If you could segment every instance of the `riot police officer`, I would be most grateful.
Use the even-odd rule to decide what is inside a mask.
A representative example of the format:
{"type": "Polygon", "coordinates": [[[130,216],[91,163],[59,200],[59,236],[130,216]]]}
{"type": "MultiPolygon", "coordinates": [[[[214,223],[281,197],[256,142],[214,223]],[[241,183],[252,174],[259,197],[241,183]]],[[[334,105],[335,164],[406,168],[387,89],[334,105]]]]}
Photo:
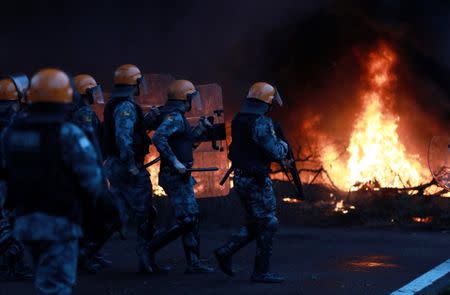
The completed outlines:
{"type": "Polygon", "coordinates": [[[83,132],[75,125],[69,122],[73,93],[69,77],[62,71],[55,69],[43,69],[33,76],[28,94],[28,107],[26,113],[15,119],[5,132],[1,145],[2,172],[7,182],[8,194],[5,204],[6,209],[15,209],[17,215],[13,234],[31,250],[36,272],[35,283],[40,294],[70,294],[76,279],[76,270],[78,251],[78,239],[82,236],[81,221],[83,203],[90,202],[95,204],[106,201],[107,186],[93,146],[83,132]]]}
{"type": "Polygon", "coordinates": [[[139,271],[144,273],[167,272],[167,268],[156,264],[147,251],[147,244],[153,236],[155,229],[154,225],[156,213],[152,203],[152,187],[149,176],[149,172],[143,167],[144,159],[149,150],[150,141],[145,123],[143,110],[134,100],[139,94],[145,83],[144,77],[135,65],[127,64],[119,67],[114,73],[114,88],[104,111],[104,142],[106,157],[105,169],[109,180],[112,193],[118,195],[121,201],[124,221],[128,218],[125,211],[130,208],[136,216],[138,227],[138,238],[136,250],[139,257],[139,271]]]}
{"type": "MultiPolygon", "coordinates": [[[[23,257],[24,252],[22,244],[15,239],[12,234],[11,220],[13,217],[11,213],[3,208],[3,204],[6,197],[6,184],[0,184],[0,255],[2,255],[7,268],[7,275],[11,278],[20,278],[28,275],[27,270],[24,264],[23,257]]],[[[7,76],[0,79],[0,135],[6,127],[10,125],[21,109],[21,100],[25,99],[27,89],[29,82],[27,76],[22,74],[14,74],[16,75],[7,76]]]]}
{"type": "Polygon", "coordinates": [[[101,152],[100,145],[101,133],[101,122],[97,115],[92,108],[92,106],[96,101],[104,99],[101,87],[92,76],[85,74],[81,74],[74,77],[75,90],[79,95],[79,100],[74,102],[74,110],[72,116],[73,122],[79,126],[85,133],[97,149],[100,154],[101,152]]]}
{"type": "Polygon", "coordinates": [[[187,170],[193,166],[193,148],[198,140],[211,125],[206,119],[202,119],[197,127],[192,129],[184,114],[189,111],[194,103],[197,107],[202,102],[199,93],[190,81],[182,80],[176,80],[170,85],[168,93],[168,100],[164,107],[160,109],[162,121],[156,130],[152,140],[161,156],[161,166],[159,176],[159,183],[168,195],[175,214],[176,223],[165,231],[159,233],[149,244],[149,250],[152,256],[160,249],[181,235],[187,264],[186,273],[211,273],[213,269],[203,264],[200,260],[199,245],[200,241],[199,234],[199,210],[193,188],[195,180],[187,170]]]}
{"type": "Polygon", "coordinates": [[[281,105],[282,101],[275,88],[269,84],[262,82],[258,82],[251,87],[240,111],[232,121],[232,142],[229,155],[234,169],[234,185],[246,212],[246,224],[239,232],[234,235],[230,241],[215,251],[215,255],[222,271],[228,275],[233,276],[234,274],[231,263],[233,254],[252,241],[256,239],[257,249],[253,274],[251,278],[254,282],[271,283],[281,283],[284,279],[280,276],[270,272],[270,259],[272,252],[273,238],[278,226],[278,222],[275,211],[276,202],[271,180],[269,176],[271,162],[284,160],[288,151],[288,144],[276,136],[272,120],[266,116],[274,103],[281,105]]]}

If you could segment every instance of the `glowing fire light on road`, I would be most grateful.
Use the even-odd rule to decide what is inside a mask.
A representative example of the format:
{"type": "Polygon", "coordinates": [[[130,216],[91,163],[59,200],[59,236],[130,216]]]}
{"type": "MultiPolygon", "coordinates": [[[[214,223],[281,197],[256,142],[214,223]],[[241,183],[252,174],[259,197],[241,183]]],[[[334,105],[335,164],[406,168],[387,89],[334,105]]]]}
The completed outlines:
{"type": "Polygon", "coordinates": [[[283,198],[283,202],[288,203],[298,203],[302,202],[298,199],[288,197],[284,197],[286,198],[283,198]]]}
{"type": "Polygon", "coordinates": [[[433,217],[429,216],[425,217],[413,217],[412,220],[417,223],[431,223],[433,221],[433,217]]]}
{"type": "Polygon", "coordinates": [[[385,45],[381,45],[376,51],[370,53],[366,69],[368,86],[361,96],[363,107],[354,125],[347,150],[348,156],[348,161],[339,161],[339,154],[334,146],[327,146],[324,150],[321,160],[338,187],[344,190],[357,190],[363,185],[371,182],[376,183],[378,187],[384,187],[399,188],[418,185],[428,180],[428,171],[420,162],[418,156],[408,154],[404,144],[400,140],[398,132],[398,123],[400,119],[387,107],[386,102],[391,99],[392,85],[396,78],[392,71],[396,61],[396,57],[393,51],[385,45]]]}

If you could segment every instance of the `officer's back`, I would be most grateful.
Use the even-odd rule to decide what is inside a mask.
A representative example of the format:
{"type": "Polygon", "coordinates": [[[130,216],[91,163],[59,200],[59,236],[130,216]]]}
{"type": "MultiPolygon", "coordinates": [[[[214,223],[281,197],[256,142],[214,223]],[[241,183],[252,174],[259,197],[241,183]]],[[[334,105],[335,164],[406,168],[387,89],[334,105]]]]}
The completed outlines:
{"type": "Polygon", "coordinates": [[[34,259],[36,271],[36,286],[41,294],[70,294],[72,286],[75,282],[77,255],[78,257],[78,240],[83,234],[80,226],[82,202],[91,202],[106,195],[106,183],[93,146],[81,130],[69,122],[73,92],[68,76],[64,72],[54,69],[46,69],[37,73],[33,78],[28,96],[29,106],[26,113],[18,118],[6,129],[2,143],[3,172],[7,183],[8,195],[4,207],[16,210],[17,217],[13,234],[30,249],[34,259]]]}

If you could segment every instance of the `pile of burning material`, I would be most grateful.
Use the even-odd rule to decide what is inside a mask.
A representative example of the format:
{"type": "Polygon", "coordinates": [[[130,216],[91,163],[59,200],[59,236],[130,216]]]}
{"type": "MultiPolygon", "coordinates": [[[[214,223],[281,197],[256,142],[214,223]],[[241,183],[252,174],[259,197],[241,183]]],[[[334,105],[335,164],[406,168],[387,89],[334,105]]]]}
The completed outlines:
{"type": "MultiPolygon", "coordinates": [[[[304,212],[298,214],[316,214],[307,212],[314,209],[322,214],[318,218],[340,215],[358,222],[381,224],[392,223],[409,223],[443,225],[450,225],[449,219],[450,199],[450,192],[433,178],[426,164],[426,157],[410,153],[400,137],[398,129],[400,118],[391,108],[395,96],[394,85],[398,78],[392,73],[397,60],[395,53],[384,43],[380,43],[377,49],[368,54],[360,99],[362,108],[357,116],[346,148],[341,150],[324,138],[320,138],[318,143],[320,152],[313,152],[316,156],[299,157],[298,166],[304,183],[306,183],[305,192],[308,202],[300,202],[292,197],[288,192],[281,192],[280,198],[283,211],[293,207],[304,212]],[[318,189],[321,185],[325,188],[318,189]]],[[[275,178],[282,181],[286,180],[282,174],[276,173],[275,178]]]]}

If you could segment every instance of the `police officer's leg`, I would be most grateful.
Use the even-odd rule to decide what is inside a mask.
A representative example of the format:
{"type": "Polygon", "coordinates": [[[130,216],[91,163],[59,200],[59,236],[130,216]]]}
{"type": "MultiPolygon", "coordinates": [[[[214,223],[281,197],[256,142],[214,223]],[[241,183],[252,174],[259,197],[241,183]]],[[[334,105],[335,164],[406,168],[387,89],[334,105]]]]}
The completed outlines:
{"type": "Polygon", "coordinates": [[[227,275],[232,276],[235,274],[232,268],[232,255],[248,244],[256,238],[255,215],[257,216],[258,213],[254,204],[256,199],[258,199],[260,195],[258,192],[260,188],[254,177],[247,177],[236,174],[234,179],[236,192],[239,196],[241,203],[244,208],[246,215],[246,226],[240,228],[237,232],[233,234],[230,240],[224,245],[215,251],[215,255],[221,270],[227,275]]]}
{"type": "Polygon", "coordinates": [[[74,239],[67,241],[34,241],[30,244],[34,260],[35,261],[36,273],[35,283],[38,290],[39,294],[44,294],[67,295],[72,293],[72,288],[76,280],[76,272],[78,252],[78,241],[74,239]]]}
{"type": "Polygon", "coordinates": [[[0,255],[2,255],[7,269],[7,274],[10,279],[26,278],[31,276],[31,272],[25,264],[24,259],[24,250],[23,246],[20,242],[13,238],[12,233],[12,229],[11,225],[10,218],[5,210],[2,210],[1,214],[0,223],[0,255]]]}
{"type": "Polygon", "coordinates": [[[187,232],[184,233],[182,238],[183,248],[184,248],[187,265],[186,273],[189,274],[206,273],[210,273],[215,270],[201,262],[200,257],[200,245],[199,222],[198,215],[194,215],[192,225],[187,232]]]}
{"type": "Polygon", "coordinates": [[[256,197],[252,205],[254,208],[254,214],[256,222],[255,226],[256,232],[257,252],[255,258],[254,272],[251,279],[255,282],[270,283],[280,283],[284,281],[283,277],[270,272],[270,260],[272,253],[273,243],[273,239],[278,227],[278,220],[275,212],[276,202],[271,180],[267,177],[264,182],[264,186],[253,195],[256,197]]]}
{"type": "Polygon", "coordinates": [[[219,265],[220,269],[226,274],[230,276],[234,276],[235,274],[232,267],[232,256],[242,248],[249,244],[249,243],[255,239],[254,228],[253,224],[248,224],[250,225],[241,227],[238,231],[234,233],[229,241],[220,248],[216,249],[214,253],[219,265]]]}
{"type": "Polygon", "coordinates": [[[278,221],[275,216],[264,220],[260,220],[258,224],[257,245],[257,252],[255,258],[254,273],[253,271],[252,280],[256,282],[269,283],[280,283],[284,281],[283,277],[276,274],[270,272],[270,260],[272,253],[273,243],[273,239],[278,227],[278,221]]]}
{"type": "Polygon", "coordinates": [[[80,242],[79,269],[87,271],[91,273],[97,273],[101,268],[110,267],[113,263],[100,254],[100,252],[103,247],[115,232],[119,232],[122,226],[128,218],[126,212],[126,205],[120,197],[118,192],[114,190],[114,194],[110,192],[109,198],[101,199],[102,202],[97,204],[95,208],[91,206],[85,206],[84,219],[83,223],[84,237],[80,242]]]}

